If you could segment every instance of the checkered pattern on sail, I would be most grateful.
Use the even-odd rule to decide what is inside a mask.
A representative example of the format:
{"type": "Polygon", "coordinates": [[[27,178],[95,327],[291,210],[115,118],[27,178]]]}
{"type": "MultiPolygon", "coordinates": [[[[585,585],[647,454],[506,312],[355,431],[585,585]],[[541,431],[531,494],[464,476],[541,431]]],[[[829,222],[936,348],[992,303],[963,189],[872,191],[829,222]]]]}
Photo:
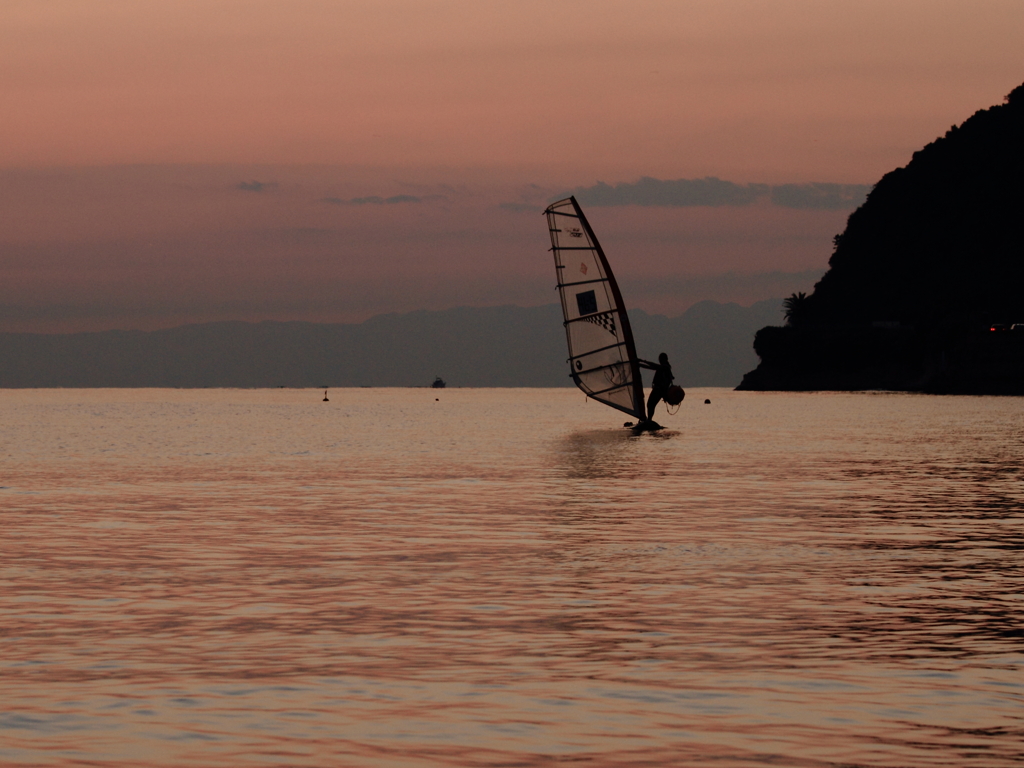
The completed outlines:
{"type": "Polygon", "coordinates": [[[582,318],[585,321],[599,326],[603,328],[611,334],[617,337],[616,325],[614,318],[614,313],[610,312],[607,312],[596,315],[589,316],[582,318]]]}

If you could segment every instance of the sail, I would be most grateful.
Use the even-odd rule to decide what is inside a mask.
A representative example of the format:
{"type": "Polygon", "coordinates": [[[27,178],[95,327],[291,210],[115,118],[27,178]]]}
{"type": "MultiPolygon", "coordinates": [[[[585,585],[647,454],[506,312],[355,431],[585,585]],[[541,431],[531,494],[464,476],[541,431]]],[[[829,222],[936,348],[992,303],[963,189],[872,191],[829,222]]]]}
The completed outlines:
{"type": "Polygon", "coordinates": [[[574,196],[551,204],[545,211],[550,232],[569,351],[570,372],[577,386],[590,397],[642,420],[645,416],[642,381],[630,325],[619,290],[601,247],[574,196]]]}

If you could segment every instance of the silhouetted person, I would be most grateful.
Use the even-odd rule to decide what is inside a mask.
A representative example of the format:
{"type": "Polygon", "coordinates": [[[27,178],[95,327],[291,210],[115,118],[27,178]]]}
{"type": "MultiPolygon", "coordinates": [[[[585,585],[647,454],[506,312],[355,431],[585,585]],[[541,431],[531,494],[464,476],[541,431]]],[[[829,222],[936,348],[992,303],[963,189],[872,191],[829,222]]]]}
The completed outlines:
{"type": "Polygon", "coordinates": [[[649,361],[643,360],[638,361],[641,367],[655,371],[650,392],[647,403],[647,421],[653,421],[654,412],[659,401],[664,399],[674,379],[671,367],[666,353],[660,353],[659,358],[659,363],[655,364],[649,361]]]}

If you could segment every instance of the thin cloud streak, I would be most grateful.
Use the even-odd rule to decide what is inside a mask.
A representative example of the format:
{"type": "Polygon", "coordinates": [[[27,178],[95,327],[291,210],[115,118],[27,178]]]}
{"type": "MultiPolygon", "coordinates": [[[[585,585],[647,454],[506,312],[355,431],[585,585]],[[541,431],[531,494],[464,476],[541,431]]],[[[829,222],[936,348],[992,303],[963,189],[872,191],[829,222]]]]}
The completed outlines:
{"type": "MultiPolygon", "coordinates": [[[[612,185],[603,182],[587,187],[580,187],[561,196],[575,195],[581,204],[593,206],[623,206],[627,205],[688,207],[693,206],[749,206],[765,198],[778,207],[815,210],[852,210],[864,202],[872,187],[864,184],[813,183],[772,185],[755,183],[739,184],[717,178],[662,180],[644,176],[638,182],[625,182],[612,185]]],[[[518,203],[507,203],[502,206],[516,211],[518,203]]]]}
{"type": "Polygon", "coordinates": [[[247,181],[243,181],[237,184],[236,188],[242,191],[244,191],[260,193],[270,189],[276,188],[278,184],[271,182],[262,182],[255,180],[247,181]]]}
{"type": "Polygon", "coordinates": [[[421,198],[416,196],[403,194],[384,198],[378,196],[356,197],[347,200],[336,197],[329,197],[323,198],[323,202],[329,203],[335,205],[388,205],[408,203],[417,203],[422,202],[421,198]]]}

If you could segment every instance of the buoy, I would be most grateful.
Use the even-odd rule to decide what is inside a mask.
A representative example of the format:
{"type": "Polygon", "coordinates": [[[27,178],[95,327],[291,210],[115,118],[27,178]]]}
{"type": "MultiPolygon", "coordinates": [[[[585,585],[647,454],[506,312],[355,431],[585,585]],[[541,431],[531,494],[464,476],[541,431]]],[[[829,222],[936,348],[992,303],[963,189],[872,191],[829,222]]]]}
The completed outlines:
{"type": "Polygon", "coordinates": [[[329,402],[329,400],[327,396],[327,390],[325,390],[324,399],[323,397],[323,402],[329,402]]]}
{"type": "Polygon", "coordinates": [[[711,403],[710,399],[705,399],[704,404],[709,404],[711,403]]]}

